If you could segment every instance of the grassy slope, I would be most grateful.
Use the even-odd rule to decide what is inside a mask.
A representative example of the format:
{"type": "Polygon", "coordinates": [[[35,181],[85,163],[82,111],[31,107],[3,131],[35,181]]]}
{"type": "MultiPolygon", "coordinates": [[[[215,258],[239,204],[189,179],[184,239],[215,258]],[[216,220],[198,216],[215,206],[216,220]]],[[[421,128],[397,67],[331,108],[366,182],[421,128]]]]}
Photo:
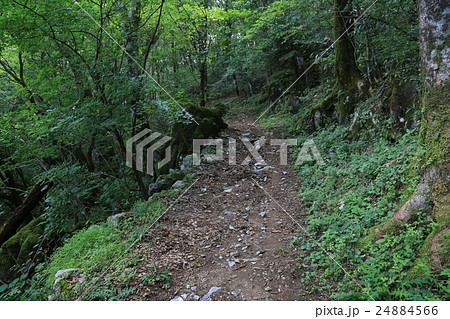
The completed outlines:
{"type": "Polygon", "coordinates": [[[177,191],[170,191],[162,193],[146,202],[138,202],[125,217],[120,220],[117,226],[111,225],[106,222],[99,223],[88,228],[81,230],[66,240],[64,244],[55,251],[47,262],[40,264],[36,267],[34,276],[30,279],[25,275],[15,280],[8,285],[0,286],[0,300],[45,300],[53,293],[52,288],[55,273],[60,269],[76,268],[80,269],[87,280],[81,286],[75,286],[74,293],[70,298],[75,299],[83,292],[82,300],[120,300],[133,291],[128,286],[129,281],[133,277],[134,267],[141,257],[132,250],[134,244],[162,214],[174,198],[177,191]]]}

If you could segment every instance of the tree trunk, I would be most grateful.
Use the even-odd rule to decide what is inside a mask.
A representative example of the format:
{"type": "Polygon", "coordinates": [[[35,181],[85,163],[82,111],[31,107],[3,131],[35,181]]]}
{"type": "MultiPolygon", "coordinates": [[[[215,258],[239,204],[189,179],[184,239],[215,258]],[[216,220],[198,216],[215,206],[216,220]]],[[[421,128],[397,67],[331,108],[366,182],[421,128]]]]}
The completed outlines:
{"type": "Polygon", "coordinates": [[[336,84],[335,91],[344,91],[342,97],[337,101],[336,108],[338,115],[338,119],[340,123],[346,123],[349,115],[353,112],[356,104],[355,96],[363,85],[362,77],[356,63],[356,59],[354,47],[349,34],[352,30],[350,27],[352,22],[350,18],[351,14],[351,0],[334,0],[335,11],[334,16],[334,39],[337,40],[335,47],[335,62],[336,84]]]}
{"type": "Polygon", "coordinates": [[[450,228],[450,82],[449,78],[450,46],[447,38],[448,30],[448,22],[450,18],[450,9],[446,0],[419,0],[419,22],[421,49],[422,72],[424,88],[424,97],[422,103],[424,114],[420,136],[420,141],[425,151],[424,161],[426,165],[422,180],[412,196],[396,213],[393,217],[376,230],[378,237],[390,229],[399,227],[409,222],[414,214],[421,210],[425,210],[428,205],[432,207],[431,215],[438,225],[425,242],[426,247],[420,251],[426,251],[433,268],[442,269],[449,261],[448,251],[450,250],[449,236],[450,228]]]}
{"type": "Polygon", "coordinates": [[[51,182],[40,182],[34,187],[30,193],[22,203],[15,211],[13,215],[7,220],[0,230],[0,246],[15,234],[19,227],[26,219],[31,213],[34,208],[35,208],[45,195],[53,183],[51,182]]]}
{"type": "MultiPolygon", "coordinates": [[[[348,123],[349,115],[353,113],[361,93],[365,93],[365,85],[356,63],[355,51],[349,34],[352,30],[351,26],[352,22],[350,17],[351,5],[352,0],[334,0],[334,25],[333,30],[335,42],[335,61],[334,65],[336,78],[336,81],[332,91],[325,99],[313,107],[309,115],[308,120],[316,129],[321,126],[326,122],[324,117],[331,117],[334,111],[336,111],[339,125],[348,123]]],[[[304,126],[304,123],[299,123],[300,126],[304,126]]]]}
{"type": "Polygon", "coordinates": [[[203,107],[207,104],[207,95],[208,73],[208,16],[209,0],[203,0],[203,8],[205,12],[197,32],[198,36],[199,63],[200,83],[200,105],[203,107]]]}

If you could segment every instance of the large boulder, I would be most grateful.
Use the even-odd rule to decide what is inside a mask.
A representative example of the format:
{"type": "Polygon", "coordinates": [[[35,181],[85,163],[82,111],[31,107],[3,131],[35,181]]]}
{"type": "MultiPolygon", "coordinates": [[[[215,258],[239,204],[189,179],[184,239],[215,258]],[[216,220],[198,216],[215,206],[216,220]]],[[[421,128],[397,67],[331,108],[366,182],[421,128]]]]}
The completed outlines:
{"type": "Polygon", "coordinates": [[[199,125],[196,126],[193,136],[194,139],[202,139],[219,137],[220,131],[227,128],[227,124],[224,122],[223,117],[226,111],[226,107],[222,104],[219,104],[212,108],[206,107],[196,107],[194,111],[194,115],[198,120],[199,125]]]}
{"type": "Polygon", "coordinates": [[[172,160],[170,166],[172,168],[178,167],[178,160],[183,156],[192,152],[192,143],[193,139],[200,139],[215,138],[219,137],[222,130],[227,128],[227,124],[224,122],[223,117],[226,112],[226,106],[222,104],[218,104],[213,107],[208,107],[192,106],[188,108],[188,112],[192,115],[195,120],[190,123],[178,122],[173,125],[171,135],[172,139],[171,142],[172,152],[171,156],[172,160]]]}
{"type": "Polygon", "coordinates": [[[16,234],[5,242],[0,249],[0,273],[3,277],[8,274],[11,268],[16,265],[21,265],[28,259],[35,248],[44,232],[44,228],[41,224],[42,220],[40,217],[30,222],[19,230],[16,234]]]}

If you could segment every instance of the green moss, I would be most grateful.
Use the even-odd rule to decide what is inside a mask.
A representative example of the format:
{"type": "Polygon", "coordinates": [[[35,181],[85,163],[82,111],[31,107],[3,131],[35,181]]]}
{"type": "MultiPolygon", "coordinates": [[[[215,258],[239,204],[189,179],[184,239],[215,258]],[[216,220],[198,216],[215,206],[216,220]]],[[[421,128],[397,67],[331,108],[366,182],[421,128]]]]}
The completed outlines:
{"type": "Polygon", "coordinates": [[[450,187],[449,182],[444,179],[439,179],[433,186],[433,199],[435,204],[433,214],[433,216],[436,221],[440,230],[444,229],[450,226],[450,187]]]}
{"type": "Polygon", "coordinates": [[[54,289],[57,289],[59,292],[59,300],[71,300],[72,295],[71,286],[66,280],[59,280],[59,281],[55,283],[55,285],[54,289]]]}
{"type": "Polygon", "coordinates": [[[442,253],[443,263],[444,265],[449,263],[450,259],[450,233],[449,231],[445,231],[447,232],[444,232],[439,242],[442,248],[443,254],[442,253]]]}
{"type": "Polygon", "coordinates": [[[370,229],[369,228],[368,235],[364,237],[358,239],[357,243],[357,247],[363,249],[374,243],[376,241],[376,237],[375,228],[377,227],[374,227],[370,229]]]}
{"type": "Polygon", "coordinates": [[[418,258],[416,262],[412,268],[408,271],[408,277],[411,279],[415,279],[417,278],[430,276],[431,272],[429,259],[429,257],[425,258],[423,256],[419,258],[418,258]]]}
{"type": "Polygon", "coordinates": [[[424,118],[425,120],[421,130],[421,139],[424,145],[426,152],[425,156],[427,160],[427,164],[440,166],[449,165],[450,153],[450,124],[450,80],[446,80],[440,85],[434,87],[428,92],[426,94],[423,100],[423,106],[425,114],[424,118]]]}
{"type": "Polygon", "coordinates": [[[15,265],[24,263],[27,259],[37,243],[38,243],[40,236],[45,233],[43,227],[39,224],[43,221],[39,218],[32,221],[22,228],[12,237],[3,244],[0,249],[0,269],[4,270],[8,270],[15,265]]]}
{"type": "Polygon", "coordinates": [[[67,240],[63,246],[57,249],[55,253],[51,256],[49,264],[43,272],[48,278],[48,283],[52,286],[56,271],[71,268],[78,268],[82,271],[87,271],[101,270],[109,264],[113,259],[118,257],[123,250],[126,244],[125,240],[121,241],[120,232],[114,226],[103,223],[80,231],[67,240]]]}
{"type": "Polygon", "coordinates": [[[389,235],[391,236],[399,234],[404,228],[404,224],[401,221],[397,220],[393,220],[387,224],[383,230],[383,234],[389,235]]]}
{"type": "Polygon", "coordinates": [[[227,128],[226,124],[223,120],[223,116],[225,115],[226,109],[225,105],[219,104],[212,108],[206,107],[196,106],[191,110],[197,120],[199,124],[195,129],[193,136],[194,139],[204,139],[212,137],[218,137],[221,130],[227,128]]]}

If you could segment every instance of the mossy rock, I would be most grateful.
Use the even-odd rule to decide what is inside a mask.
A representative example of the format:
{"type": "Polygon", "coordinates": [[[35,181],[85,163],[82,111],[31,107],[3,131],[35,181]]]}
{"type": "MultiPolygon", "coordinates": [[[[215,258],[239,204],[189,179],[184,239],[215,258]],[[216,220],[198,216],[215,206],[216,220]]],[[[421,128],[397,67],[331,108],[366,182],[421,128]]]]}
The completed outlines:
{"type": "Polygon", "coordinates": [[[39,224],[43,221],[40,217],[32,221],[22,228],[12,237],[3,244],[0,249],[0,270],[7,271],[16,264],[22,264],[28,259],[30,254],[38,243],[40,238],[44,233],[44,228],[39,224]]]}
{"type": "Polygon", "coordinates": [[[205,139],[211,137],[217,137],[219,136],[220,130],[218,126],[215,122],[213,118],[206,118],[199,121],[199,125],[194,132],[193,137],[195,139],[205,139]]]}
{"type": "Polygon", "coordinates": [[[168,190],[175,182],[179,180],[183,180],[186,174],[185,171],[179,170],[172,170],[167,174],[158,176],[158,177],[155,183],[151,184],[149,187],[149,196],[151,196],[156,193],[158,193],[164,190],[168,190]]]}
{"type": "Polygon", "coordinates": [[[177,123],[173,126],[171,135],[172,137],[172,161],[170,167],[173,168],[177,167],[177,162],[180,157],[192,153],[192,139],[203,139],[219,137],[221,130],[225,129],[228,127],[223,118],[226,112],[226,106],[223,104],[218,104],[214,107],[210,107],[192,106],[188,108],[188,112],[194,117],[196,122],[186,123],[177,123]]]}
{"type": "Polygon", "coordinates": [[[194,139],[202,139],[218,137],[220,133],[220,131],[227,128],[227,124],[223,121],[223,117],[226,111],[226,107],[222,104],[220,104],[215,107],[210,108],[206,107],[195,107],[193,113],[197,120],[199,124],[195,129],[193,136],[194,139]]]}
{"type": "Polygon", "coordinates": [[[59,270],[55,275],[55,280],[53,284],[53,288],[54,294],[48,297],[50,301],[66,301],[74,299],[77,295],[79,291],[80,286],[85,280],[85,278],[79,269],[71,268],[72,269],[59,270]]]}

